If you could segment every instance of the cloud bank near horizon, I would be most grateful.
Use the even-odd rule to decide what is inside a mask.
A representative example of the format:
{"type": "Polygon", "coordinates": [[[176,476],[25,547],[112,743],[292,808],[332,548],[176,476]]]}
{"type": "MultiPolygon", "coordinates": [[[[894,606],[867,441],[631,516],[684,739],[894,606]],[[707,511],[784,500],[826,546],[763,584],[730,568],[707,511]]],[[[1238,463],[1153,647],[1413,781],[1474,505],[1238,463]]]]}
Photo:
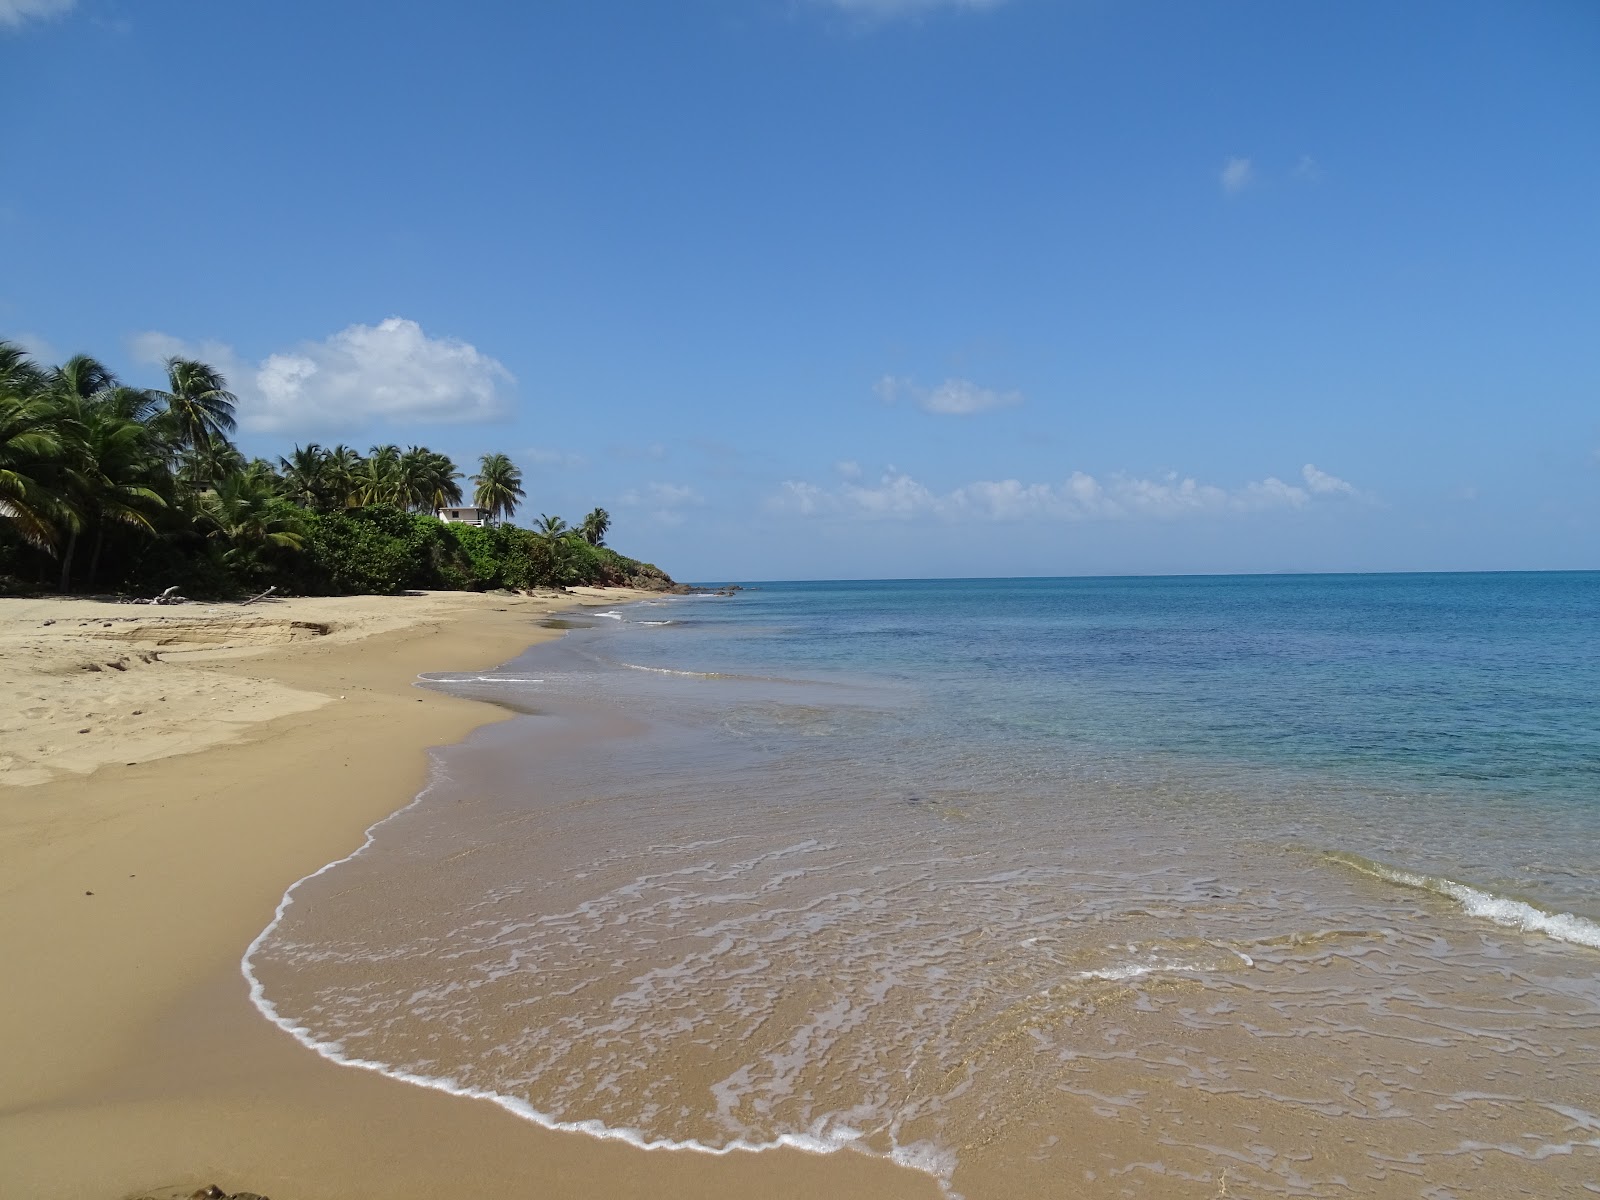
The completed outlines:
{"type": "Polygon", "coordinates": [[[500,419],[508,414],[516,379],[502,363],[461,339],[429,337],[416,321],[392,316],[374,325],[353,324],[321,341],[309,341],[250,365],[226,342],[190,342],[153,330],[131,338],[132,352],[142,361],[155,364],[173,356],[198,358],[220,369],[239,398],[238,419],[245,431],[302,435],[349,432],[383,424],[472,424],[500,419]]]}
{"type": "Polygon", "coordinates": [[[1173,519],[1303,510],[1322,499],[1361,497],[1355,486],[1308,463],[1301,470],[1301,483],[1288,483],[1273,476],[1230,490],[1173,473],[1156,480],[1116,474],[1103,481],[1077,471],[1060,484],[1042,483],[1026,484],[1014,479],[972,482],[940,494],[892,467],[873,485],[849,479],[827,488],[804,481],[788,480],[768,499],[768,511],[795,516],[871,520],[935,518],[940,519],[1102,521],[1137,519],[1173,519]]]}

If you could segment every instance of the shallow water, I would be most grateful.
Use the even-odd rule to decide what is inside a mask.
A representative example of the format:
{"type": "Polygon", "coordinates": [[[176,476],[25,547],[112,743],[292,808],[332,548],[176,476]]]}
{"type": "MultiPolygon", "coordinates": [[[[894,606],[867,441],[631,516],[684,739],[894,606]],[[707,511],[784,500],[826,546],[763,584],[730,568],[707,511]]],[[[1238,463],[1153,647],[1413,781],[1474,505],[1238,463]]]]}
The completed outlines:
{"type": "Polygon", "coordinates": [[[528,714],[438,753],[435,783],[414,806],[377,828],[365,851],[299,887],[247,962],[264,1009],[323,1053],[500,1102],[542,1122],[669,1148],[715,1151],[780,1143],[890,1155],[961,1195],[1362,1196],[1576,1195],[1600,1193],[1600,649],[1600,574],[791,585],[627,608],[483,676],[442,675],[432,686],[498,700],[528,714]]]}

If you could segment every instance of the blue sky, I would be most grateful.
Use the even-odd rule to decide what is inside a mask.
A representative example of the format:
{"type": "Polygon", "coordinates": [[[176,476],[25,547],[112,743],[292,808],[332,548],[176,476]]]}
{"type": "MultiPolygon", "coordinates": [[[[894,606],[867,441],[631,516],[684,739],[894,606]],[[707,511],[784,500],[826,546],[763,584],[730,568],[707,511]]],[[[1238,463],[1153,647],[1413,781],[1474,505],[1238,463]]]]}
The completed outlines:
{"type": "Polygon", "coordinates": [[[226,370],[240,396],[245,450],[275,457],[297,442],[423,443],[467,461],[502,448],[526,470],[529,515],[611,509],[615,544],[689,579],[1600,567],[1600,5],[1592,3],[1141,3],[1136,0],[548,0],[542,3],[167,3],[159,0],[0,0],[0,80],[12,163],[0,202],[0,331],[52,358],[90,350],[135,382],[155,382],[163,354],[199,351],[226,370]]]}

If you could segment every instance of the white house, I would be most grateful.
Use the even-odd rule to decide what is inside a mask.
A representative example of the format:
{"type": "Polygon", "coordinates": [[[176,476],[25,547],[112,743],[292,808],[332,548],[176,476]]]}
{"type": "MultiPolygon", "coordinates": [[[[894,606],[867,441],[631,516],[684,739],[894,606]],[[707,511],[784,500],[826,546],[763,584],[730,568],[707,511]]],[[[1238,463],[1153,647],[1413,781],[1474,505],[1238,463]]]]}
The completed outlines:
{"type": "Polygon", "coordinates": [[[439,510],[439,519],[446,523],[460,523],[477,526],[487,526],[491,514],[489,510],[472,506],[446,507],[439,510]]]}

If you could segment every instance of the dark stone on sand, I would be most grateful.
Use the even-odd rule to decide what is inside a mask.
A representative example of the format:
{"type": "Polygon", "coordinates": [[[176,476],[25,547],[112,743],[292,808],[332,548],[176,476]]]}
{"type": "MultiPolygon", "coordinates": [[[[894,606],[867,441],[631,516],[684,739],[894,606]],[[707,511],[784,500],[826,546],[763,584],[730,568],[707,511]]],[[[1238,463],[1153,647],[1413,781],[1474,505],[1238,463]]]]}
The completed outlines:
{"type": "Polygon", "coordinates": [[[161,1188],[138,1193],[129,1200],[269,1200],[266,1196],[254,1192],[244,1191],[230,1193],[213,1184],[191,1191],[181,1188],[161,1188]]]}

